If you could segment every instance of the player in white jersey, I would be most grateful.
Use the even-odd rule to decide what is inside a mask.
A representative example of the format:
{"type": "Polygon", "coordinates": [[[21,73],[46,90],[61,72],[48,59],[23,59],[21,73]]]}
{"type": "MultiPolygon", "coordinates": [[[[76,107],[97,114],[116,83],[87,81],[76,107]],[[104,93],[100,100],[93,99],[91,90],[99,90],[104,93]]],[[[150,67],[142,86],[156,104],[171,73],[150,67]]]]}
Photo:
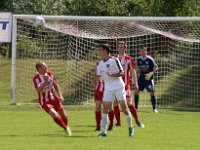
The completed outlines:
{"type": "Polygon", "coordinates": [[[129,136],[133,136],[134,134],[131,115],[128,109],[126,101],[126,96],[125,85],[122,79],[122,77],[124,74],[123,69],[119,61],[116,57],[110,57],[110,54],[111,50],[109,46],[110,45],[105,44],[100,46],[99,52],[100,58],[101,56],[103,60],[99,62],[99,64],[97,68],[97,73],[96,77],[100,79],[101,78],[103,79],[105,84],[103,98],[103,106],[102,125],[102,131],[99,136],[99,137],[103,137],[107,136],[107,130],[108,114],[109,110],[112,110],[112,103],[114,99],[118,100],[122,109],[122,110],[126,116],[127,121],[129,126],[129,136]]]}

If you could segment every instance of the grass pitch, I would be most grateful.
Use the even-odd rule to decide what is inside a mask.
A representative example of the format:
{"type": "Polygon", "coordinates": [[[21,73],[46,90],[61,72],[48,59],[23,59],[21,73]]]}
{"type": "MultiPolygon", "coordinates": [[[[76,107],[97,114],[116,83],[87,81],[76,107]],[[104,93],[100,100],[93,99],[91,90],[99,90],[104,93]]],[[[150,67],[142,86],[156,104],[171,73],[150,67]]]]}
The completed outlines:
{"type": "Polygon", "coordinates": [[[61,128],[57,126],[49,116],[37,105],[33,106],[10,106],[6,103],[1,102],[0,109],[0,149],[3,150],[46,150],[79,149],[83,150],[94,149],[115,149],[120,149],[160,150],[197,150],[200,146],[200,134],[199,125],[200,121],[199,112],[178,111],[167,109],[159,109],[159,114],[154,114],[150,108],[141,108],[139,112],[140,119],[145,125],[144,130],[135,126],[135,137],[128,137],[127,125],[123,114],[121,114],[123,123],[123,127],[115,127],[112,131],[108,132],[108,137],[104,138],[98,138],[97,136],[100,132],[94,132],[95,127],[94,112],[92,109],[83,109],[84,106],[65,106],[69,117],[69,124],[72,131],[72,136],[70,137],[66,136],[61,128]]]}

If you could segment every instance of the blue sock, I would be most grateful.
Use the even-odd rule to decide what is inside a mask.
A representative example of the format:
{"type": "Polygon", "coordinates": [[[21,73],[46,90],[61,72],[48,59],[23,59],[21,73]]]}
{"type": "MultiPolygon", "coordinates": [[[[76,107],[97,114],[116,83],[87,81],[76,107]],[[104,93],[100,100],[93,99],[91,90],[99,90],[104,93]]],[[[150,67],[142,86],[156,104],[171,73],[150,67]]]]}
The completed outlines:
{"type": "Polygon", "coordinates": [[[136,109],[138,109],[139,97],[139,95],[135,95],[135,105],[136,109]]]}
{"type": "Polygon", "coordinates": [[[156,100],[155,96],[151,96],[151,101],[153,108],[153,110],[156,109],[156,100]]]}

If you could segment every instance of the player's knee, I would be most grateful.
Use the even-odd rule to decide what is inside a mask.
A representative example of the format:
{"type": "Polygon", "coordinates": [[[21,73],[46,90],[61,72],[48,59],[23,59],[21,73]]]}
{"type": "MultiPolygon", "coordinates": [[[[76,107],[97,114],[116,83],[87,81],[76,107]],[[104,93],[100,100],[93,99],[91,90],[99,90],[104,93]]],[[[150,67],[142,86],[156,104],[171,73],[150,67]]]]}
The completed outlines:
{"type": "Polygon", "coordinates": [[[52,108],[51,110],[50,108],[49,114],[51,117],[56,118],[58,115],[59,114],[55,111],[56,110],[52,108]]]}
{"type": "Polygon", "coordinates": [[[122,106],[121,107],[122,111],[125,113],[127,113],[128,110],[126,105],[122,106]]]}
{"type": "Polygon", "coordinates": [[[137,91],[135,91],[134,94],[134,96],[138,96],[139,92],[137,91]]]}
{"type": "Polygon", "coordinates": [[[99,106],[97,106],[96,109],[97,112],[100,112],[101,111],[101,107],[99,106]]]}
{"type": "Polygon", "coordinates": [[[117,100],[114,100],[114,101],[113,105],[116,106],[120,105],[119,104],[117,100]]]}
{"type": "Polygon", "coordinates": [[[132,100],[129,98],[126,99],[127,103],[128,106],[132,104],[132,100]]]}

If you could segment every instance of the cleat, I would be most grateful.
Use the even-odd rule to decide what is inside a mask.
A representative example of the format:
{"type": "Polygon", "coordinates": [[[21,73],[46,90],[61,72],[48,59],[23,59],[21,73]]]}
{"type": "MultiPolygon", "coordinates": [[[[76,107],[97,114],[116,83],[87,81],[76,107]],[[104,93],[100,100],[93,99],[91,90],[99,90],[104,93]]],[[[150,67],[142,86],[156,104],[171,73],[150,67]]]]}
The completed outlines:
{"type": "Polygon", "coordinates": [[[93,131],[100,131],[100,127],[98,127],[93,131]]]}
{"type": "Polygon", "coordinates": [[[145,128],[144,124],[140,123],[142,122],[138,122],[136,123],[138,127],[143,128],[145,128]]]}
{"type": "Polygon", "coordinates": [[[111,131],[113,127],[114,126],[110,124],[108,128],[108,131],[111,131]]]}
{"type": "Polygon", "coordinates": [[[108,134],[101,132],[103,133],[101,133],[97,136],[101,138],[102,137],[106,137],[107,135],[108,134]]]}
{"type": "Polygon", "coordinates": [[[116,123],[115,126],[117,127],[121,127],[123,125],[120,123],[116,123]]]}
{"type": "Polygon", "coordinates": [[[68,134],[70,137],[72,134],[72,133],[69,127],[66,127],[68,128],[64,129],[67,135],[68,134]]]}
{"type": "Polygon", "coordinates": [[[153,110],[154,113],[158,113],[158,110],[156,109],[153,110]]]}
{"type": "Polygon", "coordinates": [[[129,127],[129,136],[131,136],[129,137],[134,136],[134,128],[133,127],[129,127]]]}

